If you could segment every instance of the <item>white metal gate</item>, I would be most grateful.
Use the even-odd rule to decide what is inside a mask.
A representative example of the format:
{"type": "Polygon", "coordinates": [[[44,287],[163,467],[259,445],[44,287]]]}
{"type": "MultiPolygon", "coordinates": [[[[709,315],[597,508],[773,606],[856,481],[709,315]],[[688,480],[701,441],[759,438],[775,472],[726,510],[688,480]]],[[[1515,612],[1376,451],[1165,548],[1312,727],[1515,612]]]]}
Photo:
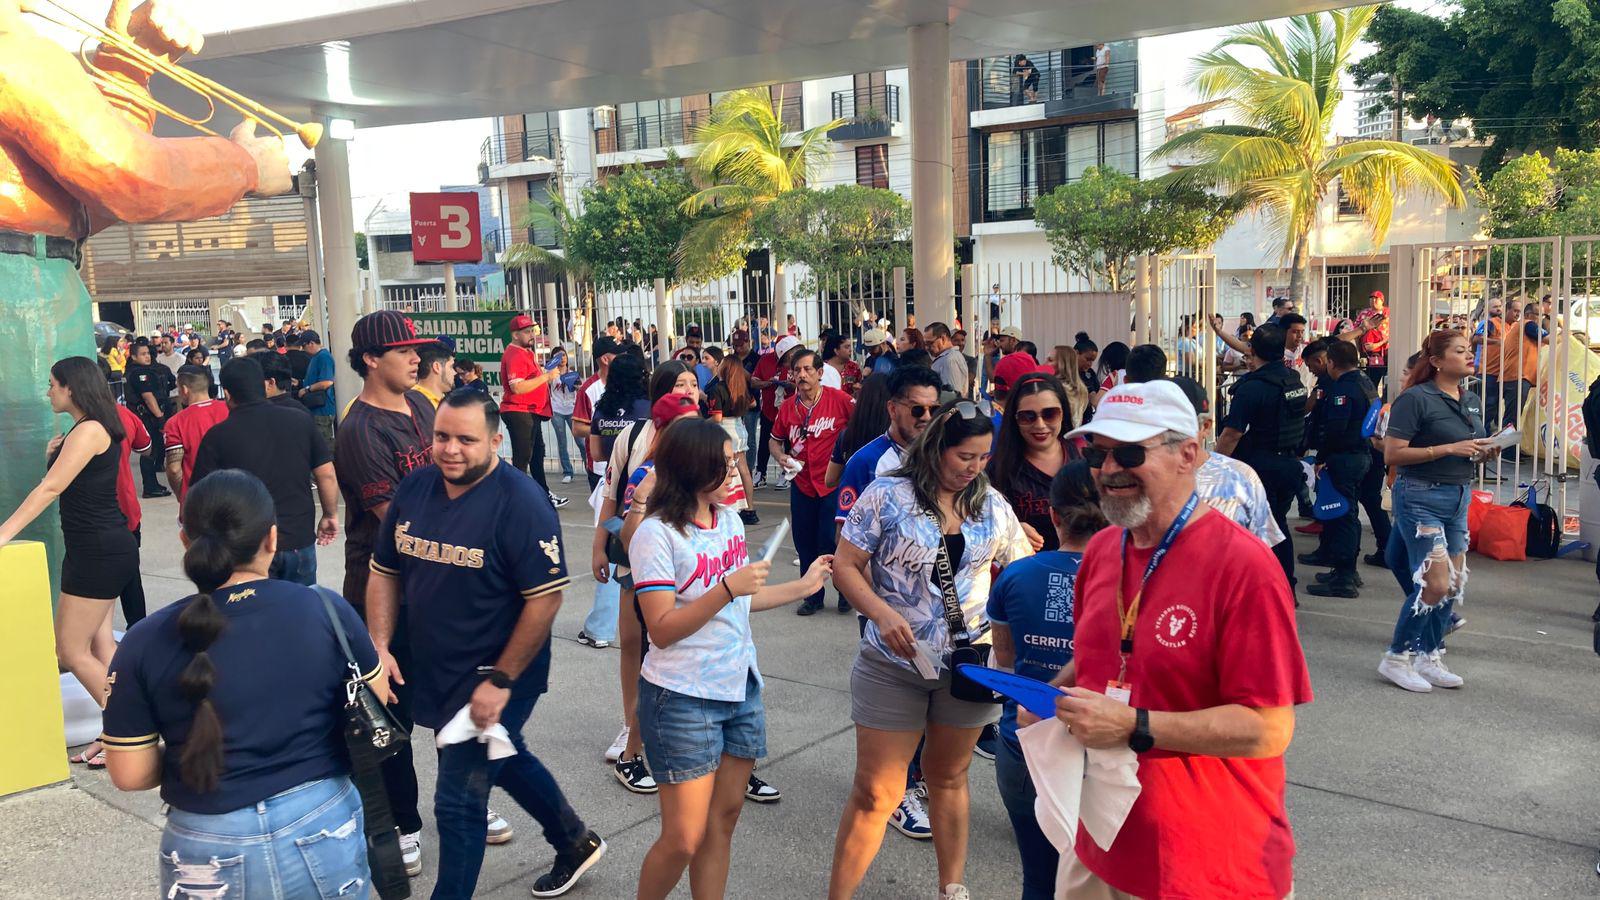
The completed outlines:
{"type": "Polygon", "coordinates": [[[1326,275],[1325,287],[1327,316],[1336,319],[1345,319],[1351,316],[1350,276],[1344,274],[1326,275]]]}
{"type": "Polygon", "coordinates": [[[176,300],[152,300],[138,302],[137,335],[153,334],[159,324],[169,329],[174,326],[185,327],[191,326],[197,330],[207,334],[212,333],[211,310],[210,303],[206,301],[176,300]]]}

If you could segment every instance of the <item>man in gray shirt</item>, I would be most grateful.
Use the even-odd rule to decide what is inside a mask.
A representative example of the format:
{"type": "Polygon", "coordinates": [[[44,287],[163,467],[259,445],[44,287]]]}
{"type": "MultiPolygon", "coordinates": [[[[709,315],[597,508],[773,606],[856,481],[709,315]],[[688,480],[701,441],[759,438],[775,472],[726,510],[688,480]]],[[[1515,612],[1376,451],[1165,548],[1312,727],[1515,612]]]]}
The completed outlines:
{"type": "Polygon", "coordinates": [[[935,322],[928,325],[924,332],[934,358],[932,367],[937,375],[960,396],[964,397],[968,395],[970,390],[970,377],[967,363],[959,348],[954,345],[951,331],[945,323],[935,322]]]}
{"type": "Polygon", "coordinates": [[[166,400],[176,401],[176,378],[179,368],[185,364],[186,356],[175,351],[173,339],[162,335],[158,340],[159,353],[155,356],[155,362],[164,366],[171,372],[171,378],[166,380],[171,387],[166,400]]]}

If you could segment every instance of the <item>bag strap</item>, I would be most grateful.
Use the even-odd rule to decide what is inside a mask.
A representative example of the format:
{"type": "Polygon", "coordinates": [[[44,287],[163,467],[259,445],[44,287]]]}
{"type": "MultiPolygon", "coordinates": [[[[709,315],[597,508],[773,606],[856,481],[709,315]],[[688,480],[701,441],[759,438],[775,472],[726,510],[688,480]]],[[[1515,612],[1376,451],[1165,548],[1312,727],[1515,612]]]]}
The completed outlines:
{"type": "Polygon", "coordinates": [[[971,643],[970,634],[967,628],[955,587],[953,566],[948,550],[948,545],[937,516],[929,511],[928,518],[934,523],[938,537],[938,546],[935,562],[935,572],[941,594],[944,618],[954,646],[965,646],[971,643]]]}
{"type": "Polygon", "coordinates": [[[350,670],[359,678],[361,671],[351,649],[346,632],[333,604],[331,591],[320,585],[313,585],[312,588],[322,600],[326,614],[332,625],[336,637],[350,670]]]}
{"type": "Polygon", "coordinates": [[[615,490],[614,502],[620,507],[625,493],[627,484],[632,475],[631,458],[638,439],[644,427],[645,420],[638,420],[631,425],[625,446],[624,463],[625,473],[617,473],[617,486],[615,490]]]}

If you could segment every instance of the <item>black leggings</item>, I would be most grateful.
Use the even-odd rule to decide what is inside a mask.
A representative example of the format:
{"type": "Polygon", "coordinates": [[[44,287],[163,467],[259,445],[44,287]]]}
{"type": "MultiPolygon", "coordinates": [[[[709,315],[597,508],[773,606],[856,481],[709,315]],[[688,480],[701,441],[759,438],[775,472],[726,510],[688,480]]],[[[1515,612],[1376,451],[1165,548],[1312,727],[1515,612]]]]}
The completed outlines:
{"type": "Polygon", "coordinates": [[[764,412],[761,417],[759,432],[759,439],[757,451],[757,466],[751,477],[765,473],[770,460],[770,439],[772,432],[774,420],[766,417],[764,412]]]}
{"type": "MultiPolygon", "coordinates": [[[[130,627],[145,617],[147,613],[146,599],[140,574],[136,568],[132,579],[120,596],[120,603],[127,627],[130,627]]],[[[142,547],[141,528],[132,531],[137,546],[142,547]]]]}
{"type": "Polygon", "coordinates": [[[514,468],[527,472],[548,493],[544,469],[544,440],[542,428],[545,418],[526,412],[503,412],[502,417],[506,424],[512,444],[512,464],[514,468]]]}

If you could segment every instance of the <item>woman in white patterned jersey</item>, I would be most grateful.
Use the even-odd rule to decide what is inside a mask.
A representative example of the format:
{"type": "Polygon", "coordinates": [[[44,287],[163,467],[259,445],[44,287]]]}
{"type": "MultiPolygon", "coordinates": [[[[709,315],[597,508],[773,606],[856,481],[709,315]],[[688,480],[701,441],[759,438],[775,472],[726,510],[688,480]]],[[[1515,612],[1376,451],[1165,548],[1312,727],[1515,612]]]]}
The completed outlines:
{"type": "Polygon", "coordinates": [[[637,715],[647,761],[660,789],[662,831],[643,862],[637,897],[667,898],[688,868],[694,897],[721,897],[725,891],[732,839],[755,760],[766,754],[765,717],[748,613],[796,602],[821,588],[832,568],[832,556],[820,556],[799,581],[766,586],[770,562],[750,562],[742,521],[724,506],[731,477],[737,477],[737,457],[723,427],[708,420],[683,417],[664,429],[655,452],[655,478],[649,490],[649,511],[628,544],[636,596],[647,625],[649,645],[640,673],[637,715]]]}
{"type": "Polygon", "coordinates": [[[903,794],[906,767],[926,731],[922,767],[929,794],[935,850],[944,899],[957,900],[969,896],[963,886],[968,822],[967,769],[981,730],[1000,716],[998,706],[960,699],[952,693],[952,621],[947,621],[938,560],[945,555],[961,622],[961,636],[985,650],[990,640],[987,607],[992,566],[1002,566],[1033,552],[1013,509],[984,476],[993,438],[993,420],[969,400],[947,403],[906,451],[899,468],[875,480],[858,498],[841,530],[834,582],[854,608],[869,619],[851,675],[852,717],[856,725],[857,757],[854,783],[836,835],[829,896],[841,900],[855,894],[881,843],[885,826],[903,794]]]}

